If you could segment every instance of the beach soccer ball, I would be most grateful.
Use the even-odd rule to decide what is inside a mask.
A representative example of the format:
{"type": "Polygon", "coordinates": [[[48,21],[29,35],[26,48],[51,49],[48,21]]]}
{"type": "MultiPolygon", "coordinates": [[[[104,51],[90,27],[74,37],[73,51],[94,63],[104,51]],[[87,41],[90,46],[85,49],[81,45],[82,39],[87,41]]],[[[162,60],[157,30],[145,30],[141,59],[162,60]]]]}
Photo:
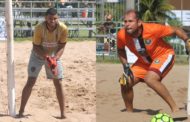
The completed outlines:
{"type": "Polygon", "coordinates": [[[151,122],[173,122],[175,121],[171,118],[173,117],[169,117],[171,116],[165,113],[159,113],[155,115],[154,115],[151,120],[151,122]]]}

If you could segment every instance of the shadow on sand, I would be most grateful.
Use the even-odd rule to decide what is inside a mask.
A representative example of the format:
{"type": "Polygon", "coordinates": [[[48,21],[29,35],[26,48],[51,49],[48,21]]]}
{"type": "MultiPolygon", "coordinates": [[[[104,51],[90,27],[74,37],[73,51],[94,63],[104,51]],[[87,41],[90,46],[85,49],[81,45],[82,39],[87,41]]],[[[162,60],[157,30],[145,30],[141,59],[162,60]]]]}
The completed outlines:
{"type": "MultiPolygon", "coordinates": [[[[158,112],[162,109],[157,110],[147,109],[138,109],[134,108],[133,112],[137,113],[140,112],[145,112],[149,115],[154,115],[158,113],[160,113],[158,112]]],[[[121,112],[126,112],[127,110],[126,109],[122,109],[121,112]]]]}

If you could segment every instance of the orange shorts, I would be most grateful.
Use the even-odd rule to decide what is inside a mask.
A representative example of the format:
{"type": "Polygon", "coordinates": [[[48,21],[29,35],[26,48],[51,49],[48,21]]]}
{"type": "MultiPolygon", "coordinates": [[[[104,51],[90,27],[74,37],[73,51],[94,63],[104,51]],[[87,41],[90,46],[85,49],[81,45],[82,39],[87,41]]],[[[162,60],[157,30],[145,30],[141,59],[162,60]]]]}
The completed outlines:
{"type": "Polygon", "coordinates": [[[164,78],[164,77],[170,70],[173,66],[174,64],[174,57],[176,57],[172,54],[165,54],[163,55],[158,57],[154,59],[152,63],[150,64],[142,63],[141,61],[137,60],[138,61],[134,63],[131,68],[135,77],[144,79],[144,78],[148,71],[153,71],[158,74],[161,78],[161,79],[164,78]]]}

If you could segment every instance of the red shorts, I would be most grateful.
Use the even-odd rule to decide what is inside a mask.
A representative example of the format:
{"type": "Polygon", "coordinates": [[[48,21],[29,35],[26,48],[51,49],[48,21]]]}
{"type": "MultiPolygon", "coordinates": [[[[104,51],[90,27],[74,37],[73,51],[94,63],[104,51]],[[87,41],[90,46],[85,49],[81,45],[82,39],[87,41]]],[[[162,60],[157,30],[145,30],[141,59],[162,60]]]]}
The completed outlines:
{"type": "Polygon", "coordinates": [[[150,64],[143,63],[138,60],[133,64],[131,68],[135,77],[144,79],[144,78],[148,71],[153,71],[158,74],[161,78],[161,79],[164,78],[164,77],[170,70],[173,66],[174,64],[174,57],[176,57],[172,54],[165,54],[163,55],[158,57],[154,59],[152,63],[150,64]]]}

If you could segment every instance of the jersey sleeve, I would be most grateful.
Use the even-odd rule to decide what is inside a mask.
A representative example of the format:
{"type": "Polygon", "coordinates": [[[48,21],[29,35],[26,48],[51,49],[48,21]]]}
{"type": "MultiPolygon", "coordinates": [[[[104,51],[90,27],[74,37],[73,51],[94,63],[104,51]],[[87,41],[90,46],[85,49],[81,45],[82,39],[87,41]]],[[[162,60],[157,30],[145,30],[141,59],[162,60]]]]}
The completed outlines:
{"type": "Polygon", "coordinates": [[[158,38],[162,38],[163,37],[172,35],[174,32],[174,31],[171,26],[168,26],[157,24],[155,25],[154,26],[155,31],[156,29],[155,34],[155,36],[156,34],[158,38]]]}
{"type": "Polygon", "coordinates": [[[66,43],[67,42],[68,30],[66,25],[62,24],[61,27],[60,39],[59,42],[62,43],[66,43]]]}
{"type": "Polygon", "coordinates": [[[33,40],[33,44],[40,45],[42,41],[42,28],[40,26],[36,26],[34,31],[33,40]]]}
{"type": "Polygon", "coordinates": [[[119,31],[117,35],[117,48],[120,49],[124,49],[125,47],[125,42],[124,44],[125,40],[125,35],[123,34],[125,34],[123,29],[119,31]]]}

